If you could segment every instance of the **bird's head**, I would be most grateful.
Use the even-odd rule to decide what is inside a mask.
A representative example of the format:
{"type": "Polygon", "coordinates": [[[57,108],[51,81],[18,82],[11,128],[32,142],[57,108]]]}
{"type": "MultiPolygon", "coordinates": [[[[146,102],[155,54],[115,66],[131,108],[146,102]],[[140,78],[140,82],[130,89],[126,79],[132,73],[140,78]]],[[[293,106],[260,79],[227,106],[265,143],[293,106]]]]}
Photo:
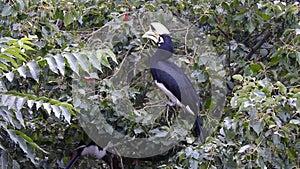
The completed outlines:
{"type": "Polygon", "coordinates": [[[165,26],[158,22],[152,22],[150,25],[150,30],[145,33],[142,37],[144,38],[148,38],[154,41],[160,50],[161,49],[166,50],[173,53],[173,44],[171,39],[169,35],[170,35],[170,33],[168,29],[165,26]]]}

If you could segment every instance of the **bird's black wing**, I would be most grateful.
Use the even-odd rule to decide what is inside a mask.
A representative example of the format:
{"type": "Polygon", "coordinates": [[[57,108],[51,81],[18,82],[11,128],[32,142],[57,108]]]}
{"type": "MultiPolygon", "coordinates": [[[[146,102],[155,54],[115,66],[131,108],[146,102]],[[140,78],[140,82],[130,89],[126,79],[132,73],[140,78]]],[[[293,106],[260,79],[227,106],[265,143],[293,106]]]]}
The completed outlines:
{"type": "Polygon", "coordinates": [[[154,80],[156,80],[158,82],[163,84],[180,102],[181,100],[181,96],[180,89],[176,81],[171,75],[164,71],[160,69],[155,68],[151,68],[150,70],[154,80]]]}

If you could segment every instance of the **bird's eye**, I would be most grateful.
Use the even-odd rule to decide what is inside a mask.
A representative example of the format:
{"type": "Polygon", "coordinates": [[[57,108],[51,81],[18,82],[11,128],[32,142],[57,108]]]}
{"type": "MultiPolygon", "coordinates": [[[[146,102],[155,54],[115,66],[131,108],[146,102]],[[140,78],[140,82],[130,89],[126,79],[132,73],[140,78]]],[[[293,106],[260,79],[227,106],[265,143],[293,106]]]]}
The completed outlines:
{"type": "Polygon", "coordinates": [[[161,37],[159,37],[157,45],[158,47],[162,46],[160,45],[164,43],[164,39],[161,37]]]}
{"type": "Polygon", "coordinates": [[[160,36],[158,42],[160,44],[164,43],[164,39],[160,36]]]}

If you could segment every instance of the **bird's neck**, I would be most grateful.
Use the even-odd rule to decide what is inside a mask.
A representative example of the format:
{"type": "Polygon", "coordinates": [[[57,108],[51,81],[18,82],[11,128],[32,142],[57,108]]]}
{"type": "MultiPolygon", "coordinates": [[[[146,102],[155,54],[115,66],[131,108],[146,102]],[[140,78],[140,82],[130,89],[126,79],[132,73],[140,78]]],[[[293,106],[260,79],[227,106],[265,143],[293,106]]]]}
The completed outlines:
{"type": "Polygon", "coordinates": [[[158,48],[150,59],[150,62],[164,61],[169,59],[169,58],[174,54],[168,51],[164,50],[158,48]]]}

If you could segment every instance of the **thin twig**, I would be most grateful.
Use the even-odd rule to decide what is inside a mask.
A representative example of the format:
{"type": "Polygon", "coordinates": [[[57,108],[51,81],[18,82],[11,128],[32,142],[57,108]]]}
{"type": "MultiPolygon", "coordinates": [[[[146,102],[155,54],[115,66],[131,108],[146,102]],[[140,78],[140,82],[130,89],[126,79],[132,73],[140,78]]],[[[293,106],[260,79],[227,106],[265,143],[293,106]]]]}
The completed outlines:
{"type": "Polygon", "coordinates": [[[186,29],[185,40],[184,44],[185,42],[185,54],[188,55],[187,46],[187,38],[189,31],[189,29],[186,29]]]}
{"type": "Polygon", "coordinates": [[[141,27],[144,33],[145,32],[146,32],[141,20],[140,15],[137,15],[138,20],[141,27]]]}
{"type": "MultiPolygon", "coordinates": [[[[267,32],[267,34],[265,34],[263,38],[254,46],[253,45],[253,49],[252,47],[250,51],[245,57],[245,60],[249,60],[252,56],[263,44],[268,38],[272,35],[271,32],[267,32]]],[[[239,73],[243,70],[244,67],[240,67],[236,69],[233,73],[233,75],[239,73]]]]}

